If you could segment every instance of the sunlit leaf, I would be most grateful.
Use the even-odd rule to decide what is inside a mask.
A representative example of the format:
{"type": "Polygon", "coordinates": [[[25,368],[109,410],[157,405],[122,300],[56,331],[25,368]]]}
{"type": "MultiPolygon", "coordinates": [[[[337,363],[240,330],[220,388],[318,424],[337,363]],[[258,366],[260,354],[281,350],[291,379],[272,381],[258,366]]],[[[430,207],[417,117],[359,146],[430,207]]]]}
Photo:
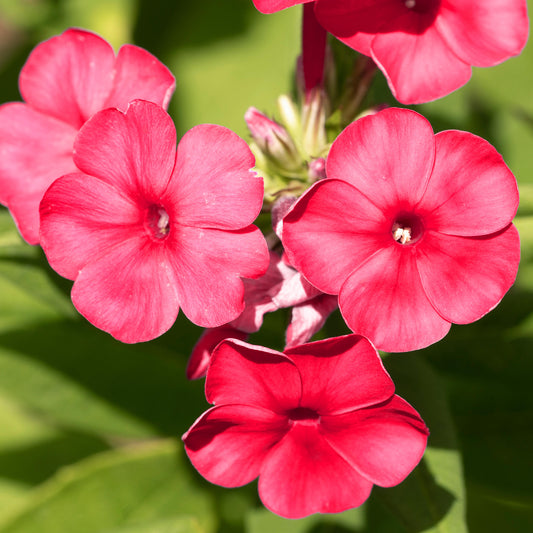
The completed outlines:
{"type": "Polygon", "coordinates": [[[217,521],[214,515],[212,497],[203,486],[196,484],[180,444],[173,441],[164,441],[105,453],[64,469],[41,488],[37,489],[18,514],[0,526],[1,533],[56,533],[60,532],[93,533],[97,531],[113,531],[118,528],[128,526],[140,528],[145,524],[166,519],[183,518],[191,524],[190,519],[194,518],[199,528],[183,530],[213,532],[217,521]]]}

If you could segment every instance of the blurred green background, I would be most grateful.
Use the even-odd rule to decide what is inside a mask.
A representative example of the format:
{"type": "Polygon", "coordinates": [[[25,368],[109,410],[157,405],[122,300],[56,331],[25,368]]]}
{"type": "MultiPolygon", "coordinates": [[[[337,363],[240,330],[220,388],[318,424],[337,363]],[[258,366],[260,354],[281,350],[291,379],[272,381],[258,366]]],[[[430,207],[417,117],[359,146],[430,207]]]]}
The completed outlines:
{"type": "MultiPolygon", "coordinates": [[[[416,108],[432,121],[435,129],[466,129],[487,138],[504,156],[520,184],[521,205],[516,222],[522,238],[522,261],[517,282],[497,309],[476,324],[453,327],[446,339],[419,353],[385,357],[385,363],[401,394],[421,413],[432,432],[424,461],[407,481],[395,489],[376,489],[363,507],[338,515],[290,521],[277,518],[261,507],[254,485],[229,491],[205,483],[188,464],[179,438],[206,407],[202,382],[187,383],[184,371],[187,358],[201,330],[180,317],[173,329],[152,343],[124,346],[78,317],[69,300],[70,283],[51,272],[39,248],[23,244],[6,210],[0,210],[0,533],[53,533],[310,532],[400,533],[423,532],[533,532],[533,139],[533,47],[530,43],[521,56],[491,69],[475,70],[470,84],[445,99],[416,108]]],[[[224,125],[246,137],[243,114],[250,105],[274,114],[277,95],[291,90],[295,58],[299,52],[300,7],[265,17],[255,10],[250,0],[206,0],[200,3],[175,0],[0,0],[0,102],[18,100],[17,75],[31,49],[40,41],[73,26],[94,30],[117,47],[128,41],[143,46],[167,64],[177,78],[177,88],[169,109],[180,135],[195,124],[209,122],[224,125]]],[[[268,317],[263,328],[251,341],[282,349],[286,313],[279,312],[268,317]]],[[[380,74],[369,97],[369,104],[394,103],[380,74]]],[[[322,336],[334,336],[346,331],[338,314],[329,319],[322,336]]]]}

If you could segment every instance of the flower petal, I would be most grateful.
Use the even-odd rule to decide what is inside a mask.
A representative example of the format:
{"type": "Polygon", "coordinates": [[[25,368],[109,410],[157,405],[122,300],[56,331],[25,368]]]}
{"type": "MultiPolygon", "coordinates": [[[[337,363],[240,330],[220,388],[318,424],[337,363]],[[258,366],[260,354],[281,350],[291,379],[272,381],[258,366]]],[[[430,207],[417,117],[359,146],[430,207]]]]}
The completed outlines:
{"type": "Polygon", "coordinates": [[[362,408],[388,400],[394,393],[394,384],[386,371],[376,350],[367,339],[358,335],[345,336],[318,341],[287,349],[285,353],[296,365],[302,377],[303,389],[301,406],[314,410],[321,414],[333,414],[362,408]]]}
{"type": "Polygon", "coordinates": [[[176,132],[171,118],[161,107],[153,103],[140,100],[136,100],[130,104],[125,114],[115,108],[102,110],[91,118],[80,131],[74,146],[74,161],[81,170],[113,185],[131,196],[142,195],[146,201],[158,202],[169,181],[175,161],[176,149],[176,132]]]}
{"type": "Polygon", "coordinates": [[[160,243],[151,241],[146,235],[142,234],[116,245],[109,253],[84,267],[75,280],[72,291],[72,301],[78,311],[95,326],[109,333],[117,339],[125,343],[132,343],[149,341],[165,333],[175,322],[179,308],[179,301],[175,286],[174,273],[168,261],[166,247],[160,243]]]}
{"type": "Polygon", "coordinates": [[[116,107],[125,112],[129,102],[138,99],[146,100],[157,104],[166,109],[175,88],[175,79],[169,69],[154,56],[147,51],[139,47],[127,44],[121,47],[117,55],[115,67],[116,72],[112,91],[108,97],[104,107],[116,107]]]}
{"type": "Polygon", "coordinates": [[[318,20],[328,31],[344,42],[350,37],[360,33],[372,34],[402,29],[402,23],[406,14],[413,15],[406,10],[404,3],[397,0],[316,0],[315,9],[318,20]]]}
{"type": "Polygon", "coordinates": [[[395,395],[390,401],[377,407],[359,410],[339,415],[321,417],[322,433],[325,439],[340,456],[369,481],[383,487],[390,487],[398,484],[404,480],[421,460],[426,447],[429,432],[419,414],[399,396],[395,395]]]}
{"type": "Polygon", "coordinates": [[[443,338],[450,329],[451,324],[437,313],[428,299],[421,283],[414,255],[405,245],[393,242],[392,245],[376,254],[360,267],[354,271],[342,287],[339,296],[339,304],[342,315],[352,331],[368,337],[378,349],[390,352],[403,352],[423,348],[443,338]]]}
{"type": "Polygon", "coordinates": [[[290,261],[311,283],[324,292],[337,295],[342,284],[353,270],[381,247],[390,229],[382,212],[362,194],[351,185],[343,181],[326,179],[317,183],[304,194],[283,219],[283,243],[290,261]]]}
{"type": "Polygon", "coordinates": [[[143,230],[138,207],[109,184],[90,176],[82,174],[72,174],[60,178],[53,183],[44,196],[40,206],[41,220],[41,244],[53,269],[66,278],[75,279],[85,265],[98,259],[109,252],[120,243],[133,237],[143,230]]]}
{"type": "Polygon", "coordinates": [[[176,165],[167,193],[177,201],[181,224],[222,229],[239,229],[252,224],[260,211],[263,200],[263,180],[250,170],[255,164],[254,158],[246,142],[230,130],[221,126],[205,124],[194,127],[184,135],[179,144],[176,165]]]}
{"type": "Polygon", "coordinates": [[[377,34],[372,41],[371,48],[373,58],[388,80],[390,88],[397,100],[404,104],[417,104],[434,100],[450,93],[467,83],[471,76],[471,66],[458,57],[450,48],[447,42],[438,31],[435,26],[431,26],[422,32],[414,25],[409,32],[400,31],[383,34],[377,34]]]}
{"type": "Polygon", "coordinates": [[[253,0],[254,5],[260,12],[265,14],[269,14],[291,7],[295,5],[310,2],[314,0],[253,0]]]}
{"type": "Polygon", "coordinates": [[[8,206],[24,239],[31,244],[37,244],[39,240],[39,204],[45,191],[54,180],[63,175],[77,170],[72,159],[72,148],[77,131],[71,126],[52,117],[43,114],[22,103],[9,103],[0,107],[0,202],[8,206]]]}
{"type": "Polygon", "coordinates": [[[323,326],[328,317],[338,306],[338,300],[336,296],[322,294],[304,303],[293,307],[292,311],[291,320],[286,332],[286,348],[288,348],[308,342],[323,326]]]}
{"type": "Polygon", "coordinates": [[[270,349],[251,345],[241,341],[228,340],[220,343],[215,350],[212,357],[206,380],[206,397],[209,402],[218,405],[236,403],[261,407],[280,414],[297,407],[301,397],[301,380],[299,372],[293,362],[283,354],[270,349]]]}
{"type": "Polygon", "coordinates": [[[520,53],[527,42],[528,28],[527,4],[525,0],[486,0],[480,3],[457,0],[448,0],[441,4],[441,15],[436,22],[438,28],[454,52],[467,63],[481,67],[492,66],[520,53]]]}
{"type": "Polygon", "coordinates": [[[272,300],[272,296],[268,293],[273,287],[277,287],[283,279],[286,270],[296,272],[284,264],[277,253],[269,251],[270,261],[267,272],[262,276],[256,279],[243,279],[245,307],[243,311],[231,324],[234,328],[250,333],[258,331],[262,325],[264,313],[275,311],[278,307],[272,300]]]}
{"type": "Polygon", "coordinates": [[[418,113],[406,109],[388,108],[374,115],[361,118],[348,126],[337,138],[333,144],[327,160],[327,177],[346,181],[351,184],[384,212],[392,207],[409,210],[420,199],[424,192],[433,167],[435,155],[435,144],[433,131],[430,123],[418,113]]]}
{"type": "Polygon", "coordinates": [[[273,512],[285,518],[301,518],[314,513],[337,513],[360,505],[369,497],[373,484],[360,475],[343,459],[328,444],[315,425],[307,425],[295,423],[278,445],[267,455],[261,468],[258,487],[260,497],[264,505],[273,512]]]}
{"type": "Polygon", "coordinates": [[[173,224],[171,232],[174,240],[172,261],[175,272],[181,307],[186,316],[194,323],[203,327],[216,327],[227,323],[238,317],[244,308],[244,289],[241,277],[258,278],[266,272],[269,261],[269,254],[265,239],[259,229],[253,226],[237,231],[223,231],[215,229],[205,229],[173,224]]]}
{"type": "Polygon", "coordinates": [[[217,328],[206,328],[193,348],[193,349],[187,365],[186,372],[187,379],[194,380],[199,379],[205,376],[207,371],[213,350],[223,340],[233,338],[241,340],[247,340],[248,334],[230,326],[222,326],[217,328]]]}
{"type": "Polygon", "coordinates": [[[224,405],[214,407],[203,414],[183,437],[186,453],[197,471],[209,481],[225,487],[236,487],[249,483],[258,476],[264,460],[271,450],[283,437],[288,428],[288,419],[261,408],[241,405],[224,405]]]}
{"type": "Polygon", "coordinates": [[[88,31],[77,29],[69,29],[62,34],[54,37],[40,44],[33,50],[21,71],[19,80],[20,92],[25,101],[38,110],[65,122],[78,129],[92,114],[101,109],[112,88],[114,76],[115,55],[113,49],[104,39],[88,31]]]}
{"type": "Polygon", "coordinates": [[[445,131],[436,135],[436,161],[426,192],[417,209],[422,215],[427,228],[451,235],[474,236],[483,235],[495,232],[505,227],[512,221],[518,206],[518,190],[515,178],[504,162],[502,156],[487,141],[468,132],[456,131],[445,131]]]}
{"type": "Polygon", "coordinates": [[[470,238],[451,236],[430,232],[417,249],[417,264],[422,284],[428,297],[436,309],[445,319],[458,324],[470,323],[480,318],[495,307],[515,281],[520,258],[520,245],[518,232],[512,224],[503,230],[491,235],[470,238]]]}

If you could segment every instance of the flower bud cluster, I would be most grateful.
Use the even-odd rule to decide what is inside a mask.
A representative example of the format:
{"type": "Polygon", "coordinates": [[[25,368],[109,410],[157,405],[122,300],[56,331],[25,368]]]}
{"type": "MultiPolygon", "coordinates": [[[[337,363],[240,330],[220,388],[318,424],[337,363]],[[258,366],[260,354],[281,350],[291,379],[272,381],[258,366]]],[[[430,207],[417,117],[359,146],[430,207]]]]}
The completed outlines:
{"type": "Polygon", "coordinates": [[[330,147],[326,125],[327,114],[329,105],[327,95],[322,89],[316,88],[299,107],[287,94],[278,98],[279,123],[252,107],[245,114],[245,120],[252,137],[250,146],[256,158],[256,168],[265,180],[265,205],[267,209],[278,197],[286,195],[299,196],[314,182],[325,177],[325,158],[330,147]]]}

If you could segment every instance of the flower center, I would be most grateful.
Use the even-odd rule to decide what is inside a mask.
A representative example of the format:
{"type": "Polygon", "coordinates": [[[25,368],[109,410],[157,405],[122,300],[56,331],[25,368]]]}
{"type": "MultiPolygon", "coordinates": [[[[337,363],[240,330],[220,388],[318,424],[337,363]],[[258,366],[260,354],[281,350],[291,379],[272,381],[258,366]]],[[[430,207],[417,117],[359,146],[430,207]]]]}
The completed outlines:
{"type": "Polygon", "coordinates": [[[161,205],[152,204],[147,210],[145,221],[145,226],[150,234],[156,239],[161,240],[167,238],[170,231],[170,219],[166,210],[161,205]]]}
{"type": "Polygon", "coordinates": [[[312,422],[319,420],[319,414],[315,410],[308,408],[303,407],[299,407],[290,410],[286,413],[291,421],[295,421],[312,422]]]}
{"type": "Polygon", "coordinates": [[[412,244],[418,241],[421,237],[423,233],[423,226],[421,220],[416,215],[410,214],[403,214],[403,213],[397,216],[391,228],[391,233],[394,240],[402,245],[412,244]]]}

